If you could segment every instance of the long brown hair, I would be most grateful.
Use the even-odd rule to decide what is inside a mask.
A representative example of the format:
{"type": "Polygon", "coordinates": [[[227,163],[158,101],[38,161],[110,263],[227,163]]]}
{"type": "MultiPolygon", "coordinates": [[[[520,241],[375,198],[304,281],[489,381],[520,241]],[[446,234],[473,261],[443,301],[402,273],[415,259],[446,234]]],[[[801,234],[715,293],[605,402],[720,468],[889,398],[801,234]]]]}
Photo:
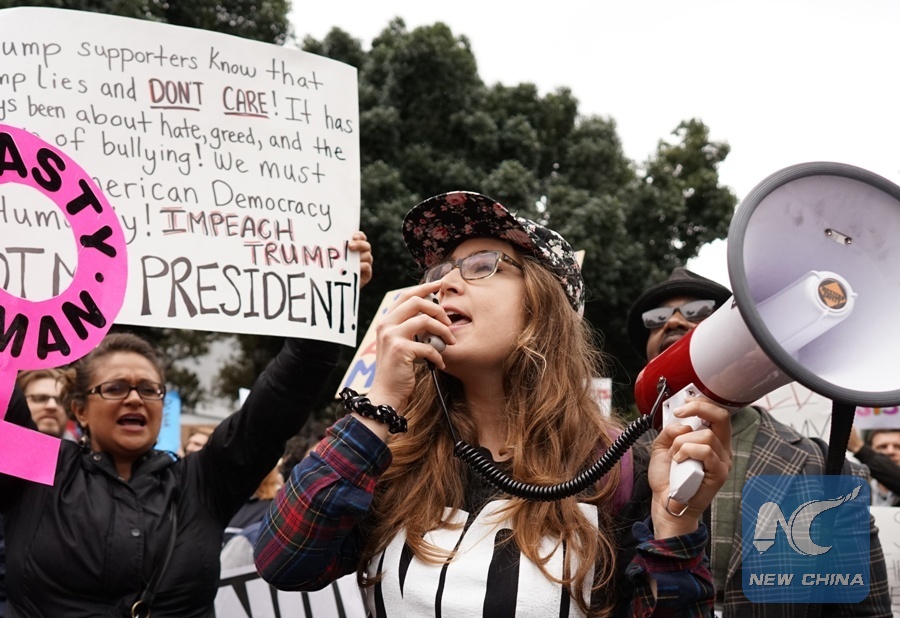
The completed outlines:
{"type": "MultiPolygon", "coordinates": [[[[568,481],[598,457],[619,427],[617,422],[602,415],[591,393],[592,378],[604,369],[603,355],[593,343],[590,327],[573,311],[558,281],[536,262],[525,257],[524,323],[514,350],[504,362],[504,385],[508,398],[503,413],[507,427],[507,445],[504,452],[509,455],[513,478],[528,483],[546,485],[568,481]]],[[[431,563],[443,563],[449,556],[425,540],[425,533],[448,524],[444,517],[446,505],[456,511],[464,505],[466,466],[453,455],[453,443],[429,373],[421,368],[406,413],[410,431],[396,436],[389,444],[393,457],[392,464],[377,484],[371,512],[371,526],[358,572],[362,582],[372,584],[376,579],[366,579],[365,568],[402,528],[407,530],[406,540],[415,556],[431,563]]],[[[546,577],[567,587],[572,598],[587,613],[590,602],[581,592],[592,586],[599,604],[590,611],[603,616],[611,608],[616,544],[611,532],[613,515],[609,507],[620,476],[618,464],[597,486],[579,496],[553,502],[535,502],[512,497],[504,513],[513,522],[513,541],[527,558],[539,566],[546,577]],[[566,544],[564,579],[554,578],[545,568],[550,556],[539,555],[540,540],[546,536],[566,544]],[[598,505],[600,525],[584,515],[577,505],[579,501],[598,505]],[[594,581],[587,580],[594,568],[594,581]]],[[[443,373],[440,381],[458,437],[471,444],[477,439],[477,428],[467,412],[461,382],[443,373]]]]}

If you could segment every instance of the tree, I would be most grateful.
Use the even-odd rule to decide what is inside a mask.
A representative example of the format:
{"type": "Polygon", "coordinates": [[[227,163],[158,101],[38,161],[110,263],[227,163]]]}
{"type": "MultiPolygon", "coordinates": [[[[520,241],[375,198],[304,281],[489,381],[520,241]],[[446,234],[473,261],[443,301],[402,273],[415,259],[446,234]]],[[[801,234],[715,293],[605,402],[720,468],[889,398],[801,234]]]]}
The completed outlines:
{"type": "MultiPolygon", "coordinates": [[[[361,163],[361,225],[375,245],[375,276],[361,297],[359,332],[365,332],[385,292],[417,282],[418,272],[402,243],[399,226],[408,209],[423,198],[446,191],[464,189],[487,193],[522,215],[550,224],[586,253],[583,269],[588,291],[585,314],[614,362],[612,369],[618,404],[632,401],[631,385],[640,365],[626,338],[624,324],[629,306],[645,287],[663,279],[672,267],[695,255],[702,244],[724,236],[737,198],[719,182],[718,167],[730,152],[727,144],[710,140],[708,127],[699,119],[684,120],[646,162],[638,163],[625,157],[613,118],[580,115],[578,101],[568,88],[541,95],[534,84],[484,85],[469,41],[441,22],[409,31],[401,18],[391,21],[366,51],[360,41],[336,27],[320,41],[309,37],[302,42],[305,50],[350,64],[358,68],[361,163]]],[[[287,0],[231,0],[225,3],[199,0],[190,4],[152,0],[53,0],[42,2],[0,0],[0,7],[29,4],[93,10],[211,29],[277,43],[291,36],[286,19],[287,0]]],[[[278,338],[237,336],[236,350],[216,382],[217,392],[232,397],[239,386],[247,386],[279,347],[278,338]]],[[[177,352],[202,350],[203,340],[173,348],[177,352]]]]}
{"type": "Polygon", "coordinates": [[[362,296],[361,323],[363,333],[385,293],[415,282],[418,274],[402,243],[399,231],[404,213],[422,198],[449,190],[470,189],[490,195],[522,215],[551,225],[586,253],[583,269],[589,294],[585,314],[613,361],[612,368],[619,405],[632,401],[631,386],[642,362],[629,345],[624,327],[628,309],[644,288],[665,278],[672,267],[696,255],[702,244],[724,236],[737,198],[719,183],[718,168],[729,152],[728,144],[710,141],[708,128],[698,118],[683,121],[648,160],[639,165],[625,157],[613,119],[579,114],[577,98],[565,87],[542,96],[533,84],[485,86],[480,78],[469,41],[440,23],[408,31],[402,19],[394,19],[374,41],[368,53],[346,32],[334,28],[321,42],[307,37],[303,49],[349,62],[359,70],[362,177],[362,227],[375,243],[376,275],[362,296]]]}
{"type": "Polygon", "coordinates": [[[125,17],[144,19],[177,25],[215,31],[270,43],[282,44],[293,34],[287,16],[290,8],[288,0],[193,0],[189,2],[182,0],[0,0],[0,9],[24,6],[58,8],[96,12],[125,17]]]}

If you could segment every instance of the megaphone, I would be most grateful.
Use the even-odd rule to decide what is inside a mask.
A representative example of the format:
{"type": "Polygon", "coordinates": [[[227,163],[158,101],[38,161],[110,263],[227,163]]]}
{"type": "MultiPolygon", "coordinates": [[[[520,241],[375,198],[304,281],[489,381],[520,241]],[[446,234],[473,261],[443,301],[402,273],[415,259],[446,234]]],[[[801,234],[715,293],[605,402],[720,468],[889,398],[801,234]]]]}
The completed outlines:
{"type": "MultiPolygon", "coordinates": [[[[642,413],[649,413],[663,383],[672,395],[689,390],[735,411],[793,380],[834,401],[853,406],[886,407],[900,404],[900,375],[894,357],[900,350],[900,325],[893,325],[890,315],[900,308],[900,187],[868,170],[840,163],[818,162],[794,165],[774,173],[755,187],[739,206],[729,228],[727,258],[733,298],[644,368],[635,385],[636,404],[642,413]]],[[[684,505],[702,481],[702,466],[689,460],[689,466],[671,476],[673,496],[684,505]]]]}

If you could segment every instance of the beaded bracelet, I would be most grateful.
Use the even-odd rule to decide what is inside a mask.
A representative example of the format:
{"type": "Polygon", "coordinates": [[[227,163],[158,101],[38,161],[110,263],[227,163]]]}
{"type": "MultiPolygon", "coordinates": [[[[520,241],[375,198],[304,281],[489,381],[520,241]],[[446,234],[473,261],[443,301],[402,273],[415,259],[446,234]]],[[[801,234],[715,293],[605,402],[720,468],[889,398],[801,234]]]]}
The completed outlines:
{"type": "Polygon", "coordinates": [[[391,434],[406,432],[408,428],[406,418],[399,415],[394,408],[388,405],[373,405],[368,398],[360,395],[349,387],[345,387],[340,393],[344,407],[366,418],[372,419],[387,425],[391,434]]]}

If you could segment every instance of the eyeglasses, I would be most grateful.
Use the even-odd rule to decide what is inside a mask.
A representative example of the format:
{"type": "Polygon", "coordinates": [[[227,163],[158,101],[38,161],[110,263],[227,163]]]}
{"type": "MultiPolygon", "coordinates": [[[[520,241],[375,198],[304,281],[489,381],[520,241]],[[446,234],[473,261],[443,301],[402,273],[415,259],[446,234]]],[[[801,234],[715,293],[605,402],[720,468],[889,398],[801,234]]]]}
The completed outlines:
{"type": "Polygon", "coordinates": [[[48,403],[51,399],[55,404],[59,405],[61,402],[59,397],[53,395],[43,394],[28,394],[25,398],[37,404],[42,405],[48,403]]]}
{"type": "Polygon", "coordinates": [[[642,318],[644,326],[648,329],[654,329],[663,326],[677,310],[687,320],[693,323],[701,321],[711,315],[715,308],[716,300],[694,300],[677,307],[668,307],[664,306],[649,310],[642,313],[642,318]]]}
{"type": "Polygon", "coordinates": [[[142,400],[160,400],[164,399],[166,393],[166,389],[164,385],[158,383],[148,382],[142,382],[137,385],[133,385],[124,381],[113,381],[100,384],[86,391],[88,395],[98,394],[101,398],[108,400],[124,400],[129,396],[132,390],[136,391],[142,400]]]}
{"type": "Polygon", "coordinates": [[[506,254],[500,251],[493,250],[478,252],[463,258],[443,262],[426,270],[424,276],[425,282],[429,283],[437,281],[449,274],[455,268],[459,268],[461,277],[466,280],[475,280],[488,278],[495,274],[501,261],[510,264],[523,271],[523,267],[506,254]]]}

